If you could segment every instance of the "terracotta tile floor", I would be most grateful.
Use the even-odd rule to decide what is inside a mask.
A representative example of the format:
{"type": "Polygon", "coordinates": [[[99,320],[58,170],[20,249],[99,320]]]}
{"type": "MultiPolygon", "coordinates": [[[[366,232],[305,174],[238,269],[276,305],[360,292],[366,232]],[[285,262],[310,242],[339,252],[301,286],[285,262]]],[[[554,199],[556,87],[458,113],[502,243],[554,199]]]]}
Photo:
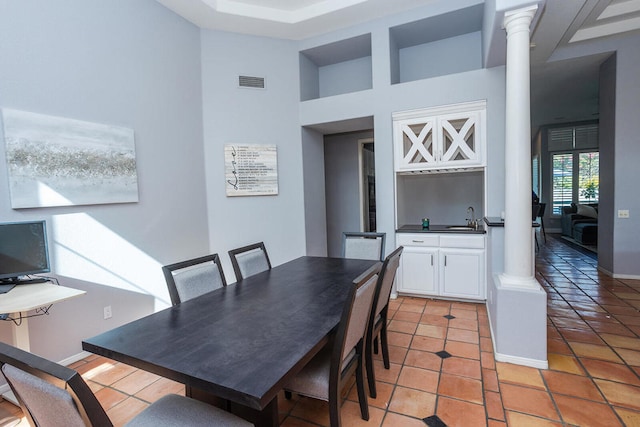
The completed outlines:
{"type": "MultiPolygon", "coordinates": [[[[412,298],[399,298],[391,302],[389,330],[391,370],[384,370],[380,358],[376,360],[378,399],[369,399],[370,419],[367,423],[360,419],[355,387],[346,390],[342,412],[343,426],[401,427],[426,426],[589,426],[640,426],[640,280],[615,280],[598,272],[595,258],[566,245],[551,235],[537,254],[537,277],[548,293],[548,342],[549,370],[544,370],[495,362],[485,305],[412,298]],[[437,353],[445,350],[452,357],[441,358],[437,353]]],[[[115,424],[121,425],[163,394],[185,392],[181,384],[93,355],[73,365],[86,379],[115,424]]],[[[328,409],[325,403],[295,396],[291,400],[279,399],[282,427],[328,426],[328,409]]],[[[0,418],[9,414],[19,414],[19,409],[3,401],[0,405],[0,418]]]]}

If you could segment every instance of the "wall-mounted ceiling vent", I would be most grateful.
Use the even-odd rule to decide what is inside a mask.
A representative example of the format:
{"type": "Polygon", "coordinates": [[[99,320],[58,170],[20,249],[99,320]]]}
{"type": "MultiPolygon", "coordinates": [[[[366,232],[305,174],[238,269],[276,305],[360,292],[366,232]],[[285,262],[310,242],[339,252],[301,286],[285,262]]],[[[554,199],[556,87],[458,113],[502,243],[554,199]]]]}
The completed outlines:
{"type": "Polygon", "coordinates": [[[246,76],[240,75],[239,78],[239,87],[244,88],[265,89],[265,78],[261,77],[246,76]]]}

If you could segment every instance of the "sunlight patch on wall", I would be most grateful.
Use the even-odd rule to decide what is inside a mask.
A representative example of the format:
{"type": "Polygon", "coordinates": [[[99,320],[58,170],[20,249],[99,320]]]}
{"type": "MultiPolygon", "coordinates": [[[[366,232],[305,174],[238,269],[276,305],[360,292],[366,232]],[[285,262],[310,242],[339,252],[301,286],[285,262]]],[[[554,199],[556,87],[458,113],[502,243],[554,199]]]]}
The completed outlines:
{"type": "Polygon", "coordinates": [[[52,270],[57,274],[116,288],[154,296],[156,300],[156,309],[164,308],[170,305],[165,281],[161,269],[161,264],[112,230],[85,213],[74,213],[54,216],[51,220],[52,224],[51,254],[52,270]]]}

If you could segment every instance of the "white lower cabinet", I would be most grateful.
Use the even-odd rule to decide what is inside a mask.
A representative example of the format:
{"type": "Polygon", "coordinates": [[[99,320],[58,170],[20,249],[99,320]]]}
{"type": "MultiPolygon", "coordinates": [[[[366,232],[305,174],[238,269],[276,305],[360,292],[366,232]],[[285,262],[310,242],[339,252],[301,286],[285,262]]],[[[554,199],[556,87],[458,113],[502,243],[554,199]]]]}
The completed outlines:
{"type": "Polygon", "coordinates": [[[400,294],[434,296],[453,298],[485,300],[485,235],[456,234],[414,233],[398,233],[396,237],[397,244],[404,247],[397,275],[397,290],[400,294]]]}

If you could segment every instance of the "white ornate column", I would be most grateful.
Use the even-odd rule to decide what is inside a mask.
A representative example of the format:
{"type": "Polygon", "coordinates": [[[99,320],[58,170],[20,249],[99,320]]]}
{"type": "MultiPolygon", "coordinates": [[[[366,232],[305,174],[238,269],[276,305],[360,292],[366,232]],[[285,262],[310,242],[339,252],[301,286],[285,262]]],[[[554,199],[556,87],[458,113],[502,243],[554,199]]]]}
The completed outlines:
{"type": "Polygon", "coordinates": [[[503,285],[530,288],[539,288],[538,284],[534,277],[534,263],[532,237],[531,191],[531,137],[530,114],[530,26],[537,9],[537,5],[527,8],[505,13],[504,24],[507,36],[506,71],[505,190],[505,226],[504,271],[501,278],[503,285]]]}
{"type": "Polygon", "coordinates": [[[545,291],[535,279],[531,205],[531,146],[530,123],[530,63],[529,59],[530,27],[538,6],[533,6],[504,13],[504,18],[507,40],[506,72],[505,186],[504,271],[495,274],[493,282],[489,284],[487,305],[489,312],[495,351],[496,361],[514,363],[544,369],[548,368],[547,353],[547,296],[545,291]]]}

